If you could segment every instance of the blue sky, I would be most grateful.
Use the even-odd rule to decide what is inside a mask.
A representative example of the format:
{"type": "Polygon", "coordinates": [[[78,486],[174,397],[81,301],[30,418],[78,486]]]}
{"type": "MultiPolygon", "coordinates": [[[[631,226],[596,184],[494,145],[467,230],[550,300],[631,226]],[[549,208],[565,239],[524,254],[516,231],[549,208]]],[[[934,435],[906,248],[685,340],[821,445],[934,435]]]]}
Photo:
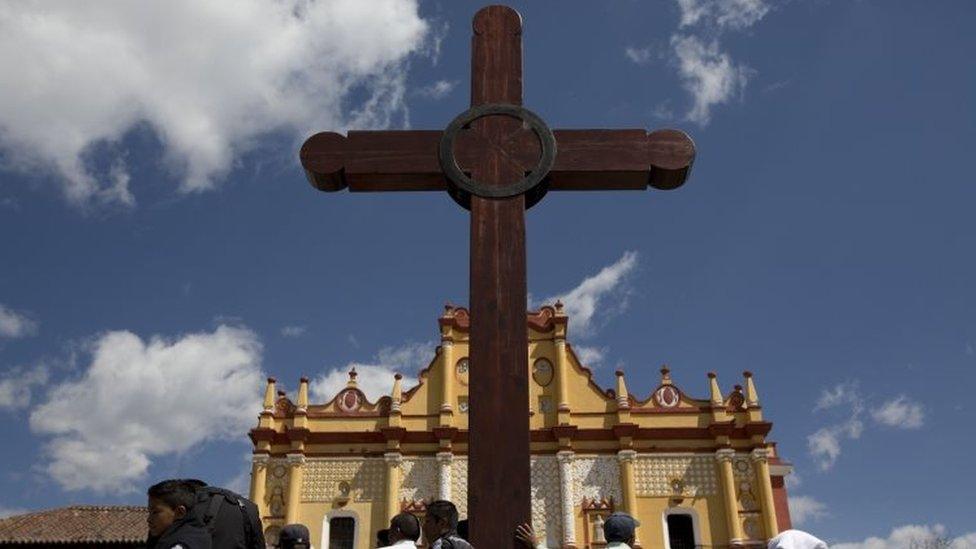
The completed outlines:
{"type": "MultiPolygon", "coordinates": [[[[229,19],[225,3],[168,2],[165,9],[103,6],[83,13],[69,3],[38,7],[15,1],[0,7],[0,435],[8,442],[0,450],[0,509],[9,512],[82,502],[139,502],[147,481],[176,474],[240,484],[264,374],[275,375],[291,390],[301,375],[314,377],[317,394],[327,393],[350,363],[381,373],[414,370],[429,358],[443,302],[467,303],[467,214],[442,194],[325,195],[306,185],[297,160],[297,145],[313,130],[373,127],[440,129],[468,105],[469,20],[480,4],[464,2],[319,3],[302,8],[250,0],[229,19]]],[[[752,369],[780,452],[795,464],[794,512],[805,515],[802,527],[833,541],[898,545],[907,532],[960,536],[976,531],[968,500],[976,485],[965,458],[974,452],[972,388],[976,380],[976,221],[969,158],[975,141],[972,5],[965,2],[664,0],[656,2],[515,2],[524,20],[525,104],[555,128],[679,127],[693,136],[699,152],[690,182],[672,192],[552,194],[528,213],[529,291],[535,299],[567,296],[577,314],[570,326],[571,342],[587,349],[599,383],[610,387],[615,367],[625,369],[632,393],[649,393],[664,362],[684,389],[702,397],[710,369],[726,389],[752,369]]]]}

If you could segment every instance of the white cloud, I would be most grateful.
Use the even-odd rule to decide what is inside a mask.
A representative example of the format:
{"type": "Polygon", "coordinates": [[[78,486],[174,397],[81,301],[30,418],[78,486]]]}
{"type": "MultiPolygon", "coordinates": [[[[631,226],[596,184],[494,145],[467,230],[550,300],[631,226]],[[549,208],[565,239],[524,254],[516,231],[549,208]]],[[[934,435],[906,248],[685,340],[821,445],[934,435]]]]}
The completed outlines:
{"type": "Polygon", "coordinates": [[[0,303],[0,337],[13,338],[17,338],[35,335],[38,329],[38,323],[25,314],[8,308],[0,303]]]}
{"type": "Polygon", "coordinates": [[[828,515],[826,505],[810,496],[799,495],[797,496],[789,496],[788,503],[793,524],[800,525],[815,521],[828,515]]]}
{"type": "Polygon", "coordinates": [[[799,474],[794,471],[793,473],[788,475],[784,478],[785,482],[787,488],[791,490],[799,488],[803,482],[802,478],[799,474]]]}
{"type": "Polygon", "coordinates": [[[863,422],[856,416],[842,423],[822,428],[807,437],[808,450],[821,469],[825,471],[831,469],[841,453],[841,446],[842,440],[858,440],[863,432],[863,422]]]}
{"type": "Polygon", "coordinates": [[[457,81],[440,80],[432,84],[418,89],[418,94],[434,99],[440,99],[445,97],[451,93],[458,83],[457,81]]]}
{"type": "Polygon", "coordinates": [[[859,392],[858,382],[852,381],[847,381],[836,385],[832,388],[822,390],[821,394],[815,406],[814,411],[822,410],[837,407],[843,405],[848,405],[855,409],[859,410],[863,409],[863,400],[859,392]]]}
{"type": "Polygon", "coordinates": [[[6,373],[0,380],[0,410],[14,410],[28,407],[32,397],[32,387],[46,384],[49,378],[48,368],[43,365],[28,369],[14,369],[6,373]]]}
{"type": "Polygon", "coordinates": [[[754,71],[746,66],[733,63],[729,55],[719,49],[718,40],[705,41],[695,35],[674,35],[671,39],[671,44],[678,63],[678,67],[683,86],[692,96],[694,101],[691,110],[686,114],[686,119],[705,125],[710,121],[711,110],[714,106],[727,103],[732,99],[739,96],[754,71]]]}
{"type": "Polygon", "coordinates": [[[621,258],[612,264],[603,268],[595,275],[585,278],[578,286],[563,294],[547,298],[543,303],[552,303],[558,300],[563,302],[565,312],[569,316],[571,327],[584,337],[592,334],[598,317],[603,320],[626,309],[628,304],[629,290],[625,282],[638,264],[638,254],[634,251],[626,251],[621,258]],[[616,299],[613,303],[609,301],[611,297],[616,299]]]}
{"type": "MultiPolygon", "coordinates": [[[[843,410],[846,415],[846,420],[823,427],[807,437],[808,450],[821,469],[828,470],[832,467],[841,453],[843,440],[854,440],[859,439],[865,428],[865,423],[861,420],[867,400],[861,395],[857,381],[847,381],[823,390],[814,407],[814,412],[825,412],[836,409],[843,410]]],[[[905,429],[915,429],[924,425],[924,410],[921,404],[910,399],[904,394],[883,403],[880,407],[873,409],[870,414],[875,422],[883,425],[905,429]]]]}
{"type": "Polygon", "coordinates": [[[921,404],[910,400],[906,395],[901,395],[896,398],[886,402],[879,408],[872,411],[872,417],[878,422],[884,425],[906,429],[913,429],[920,428],[924,422],[924,412],[921,404]]]}
{"type": "Polygon", "coordinates": [[[871,537],[859,542],[837,543],[831,545],[832,549],[917,549],[949,547],[953,549],[976,549],[976,532],[969,533],[953,538],[942,524],[933,525],[905,525],[894,528],[887,538],[871,537]],[[939,541],[949,543],[949,545],[939,543],[939,541]]]}
{"type": "Polygon", "coordinates": [[[287,337],[295,338],[300,337],[306,333],[307,329],[305,326],[295,325],[285,326],[281,328],[280,332],[282,336],[287,337]]]}
{"type": "Polygon", "coordinates": [[[864,429],[864,424],[861,418],[864,407],[864,399],[860,394],[857,382],[842,382],[831,388],[823,390],[814,408],[814,412],[838,408],[843,408],[847,417],[844,421],[821,428],[807,437],[808,450],[821,469],[825,471],[831,469],[842,452],[842,441],[847,440],[854,440],[859,439],[864,429]]]}
{"type": "Polygon", "coordinates": [[[24,514],[30,512],[26,509],[20,508],[14,508],[4,507],[0,506],[0,519],[1,519],[17,515],[24,514]]]}
{"type": "Polygon", "coordinates": [[[759,22],[769,11],[770,7],[766,0],[676,0],[680,11],[680,31],[671,35],[671,46],[684,88],[692,95],[693,105],[685,117],[704,126],[710,121],[712,107],[724,104],[741,95],[748,81],[757,72],[743,64],[733,62],[729,54],[720,49],[719,38],[725,31],[742,31],[759,22]]]}
{"type": "Polygon", "coordinates": [[[583,366],[590,367],[595,367],[601,365],[607,352],[607,348],[574,345],[573,349],[583,366]]]}
{"type": "Polygon", "coordinates": [[[395,372],[404,375],[403,384],[405,390],[416,383],[416,373],[422,368],[427,366],[434,355],[434,342],[421,343],[410,342],[398,347],[385,347],[379,350],[370,362],[351,362],[342,367],[333,368],[313,379],[310,384],[311,397],[315,403],[324,403],[329,401],[346,386],[349,379],[349,371],[354,367],[357,373],[357,385],[373,403],[384,395],[390,394],[393,386],[395,372]]]}
{"type": "Polygon", "coordinates": [[[626,57],[636,64],[641,65],[648,63],[651,59],[652,55],[651,48],[647,47],[642,48],[628,47],[624,49],[626,57]]]}
{"type": "Polygon", "coordinates": [[[65,196],[76,204],[102,203],[133,204],[122,141],[133,128],[150,129],[162,144],[164,164],[181,179],[182,192],[209,190],[229,171],[241,153],[253,148],[260,136],[280,131],[298,140],[314,130],[388,126],[396,115],[407,116],[404,100],[406,63],[410,54],[437,54],[428,50],[429,24],[419,17],[417,0],[335,0],[330,2],[242,0],[123,2],[37,2],[14,0],[0,3],[0,143],[10,168],[35,171],[40,168],[61,176],[65,196]],[[108,155],[105,171],[96,170],[90,161],[93,154],[108,155]]]}
{"type": "Polygon", "coordinates": [[[48,393],[46,402],[34,408],[30,418],[31,429],[37,434],[54,436],[45,449],[50,460],[44,470],[66,490],[90,489],[102,493],[122,493],[134,490],[136,482],[143,479],[153,458],[183,452],[212,439],[238,439],[254,422],[260,406],[263,377],[260,366],[262,347],[256,335],[247,329],[221,325],[211,332],[188,334],[172,341],[156,336],[147,341],[128,331],[117,331],[104,334],[91,347],[91,361],[79,379],[64,381],[48,393]]]}
{"type": "Polygon", "coordinates": [[[251,473],[253,458],[253,454],[249,452],[242,455],[242,460],[236,474],[225,481],[220,485],[236,493],[247,496],[249,492],[251,473]]]}
{"type": "Polygon", "coordinates": [[[681,15],[680,27],[686,27],[699,24],[711,25],[722,29],[741,30],[749,27],[761,20],[770,11],[770,6],[763,0],[677,0],[681,15]]]}

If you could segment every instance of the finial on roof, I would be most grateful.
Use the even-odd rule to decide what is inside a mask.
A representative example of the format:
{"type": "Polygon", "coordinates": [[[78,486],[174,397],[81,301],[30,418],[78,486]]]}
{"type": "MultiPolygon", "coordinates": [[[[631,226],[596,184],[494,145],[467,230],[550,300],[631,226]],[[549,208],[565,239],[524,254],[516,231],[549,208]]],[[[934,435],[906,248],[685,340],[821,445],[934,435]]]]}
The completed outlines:
{"type": "Polygon", "coordinates": [[[558,312],[562,312],[564,306],[562,302],[561,301],[557,299],[554,305],[555,310],[558,312]]]}
{"type": "Polygon", "coordinates": [[[666,364],[661,367],[660,371],[661,375],[661,384],[670,384],[671,382],[670,369],[666,364]]]}
{"type": "Polygon", "coordinates": [[[399,373],[394,373],[394,382],[391,397],[391,405],[390,409],[391,413],[399,413],[402,400],[402,375],[399,373]]]}
{"type": "Polygon", "coordinates": [[[710,403],[714,406],[721,406],[724,400],[717,380],[717,374],[714,372],[708,372],[708,377],[710,381],[710,403]]]}
{"type": "Polygon", "coordinates": [[[309,402],[308,387],[309,381],[308,377],[302,376],[300,380],[296,406],[300,410],[307,410],[309,402]]]}
{"type": "Polygon", "coordinates": [[[745,398],[747,406],[751,408],[759,406],[759,400],[758,393],[755,386],[752,372],[747,370],[743,372],[746,386],[745,389],[745,398]]]}
{"type": "Polygon", "coordinates": [[[263,404],[264,411],[272,411],[275,405],[276,383],[276,379],[273,377],[268,377],[266,389],[263,404]]]}
{"type": "Polygon", "coordinates": [[[347,384],[347,386],[353,387],[357,387],[357,381],[356,379],[358,374],[356,371],[355,367],[352,367],[348,373],[349,377],[347,384]]]}
{"type": "Polygon", "coordinates": [[[629,410],[629,392],[626,386],[624,376],[624,372],[620,370],[615,371],[616,379],[616,395],[618,410],[629,410]]]}

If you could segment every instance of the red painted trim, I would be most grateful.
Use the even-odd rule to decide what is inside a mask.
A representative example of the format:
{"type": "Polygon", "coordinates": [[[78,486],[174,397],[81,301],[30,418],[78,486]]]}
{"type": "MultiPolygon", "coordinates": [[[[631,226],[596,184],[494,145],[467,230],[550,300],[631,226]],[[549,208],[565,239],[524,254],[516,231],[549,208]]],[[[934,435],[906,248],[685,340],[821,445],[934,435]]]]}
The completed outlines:
{"type": "Polygon", "coordinates": [[[788,495],[783,476],[771,476],[771,481],[773,492],[774,507],[776,512],[777,524],[779,531],[787,530],[792,528],[792,524],[788,502],[788,495]]]}

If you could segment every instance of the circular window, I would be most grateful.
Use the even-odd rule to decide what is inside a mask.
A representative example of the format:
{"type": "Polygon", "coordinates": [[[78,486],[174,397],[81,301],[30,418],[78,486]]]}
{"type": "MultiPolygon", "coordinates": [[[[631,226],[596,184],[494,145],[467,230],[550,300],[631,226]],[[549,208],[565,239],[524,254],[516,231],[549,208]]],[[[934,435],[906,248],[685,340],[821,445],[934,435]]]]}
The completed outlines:
{"type": "Polygon", "coordinates": [[[337,402],[339,409],[344,412],[353,412],[358,410],[362,403],[360,394],[357,390],[351,389],[347,389],[338,396],[337,402]]]}
{"type": "Polygon", "coordinates": [[[465,357],[458,360],[455,367],[456,371],[456,376],[457,380],[461,385],[466,386],[468,385],[469,363],[469,359],[465,357]]]}
{"type": "Polygon", "coordinates": [[[674,386],[670,385],[663,385],[655,392],[654,396],[657,403],[660,407],[671,408],[675,407],[679,404],[680,398],[680,394],[674,386]]]}
{"type": "Polygon", "coordinates": [[[553,364],[547,358],[540,358],[534,362],[532,374],[534,380],[541,386],[547,386],[553,380],[554,374],[553,364]]]}

